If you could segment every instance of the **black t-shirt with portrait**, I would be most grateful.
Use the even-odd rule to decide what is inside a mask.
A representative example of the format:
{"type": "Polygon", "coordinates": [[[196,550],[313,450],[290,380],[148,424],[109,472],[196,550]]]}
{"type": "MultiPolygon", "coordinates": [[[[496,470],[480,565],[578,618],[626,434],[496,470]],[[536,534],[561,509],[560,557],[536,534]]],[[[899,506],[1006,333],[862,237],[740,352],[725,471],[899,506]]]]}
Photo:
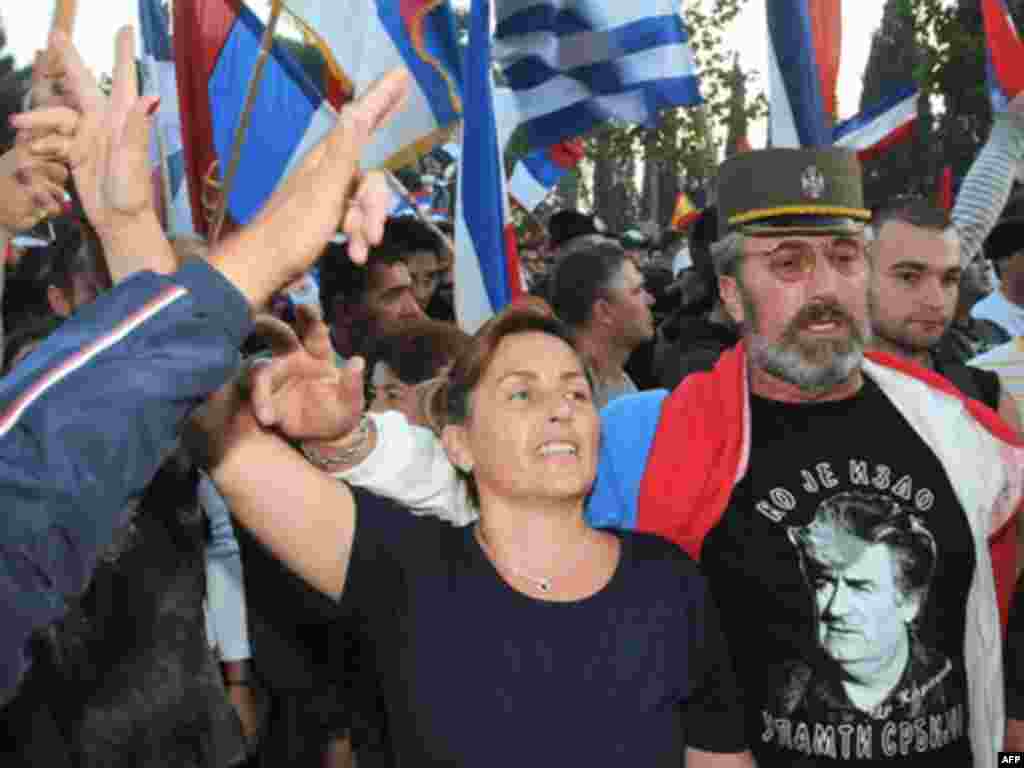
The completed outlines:
{"type": "Polygon", "coordinates": [[[746,701],[747,733],[760,768],[843,765],[971,766],[964,647],[967,596],[976,563],[969,523],[939,460],[874,382],[867,381],[852,399],[807,405],[752,398],[752,443],[748,474],[735,489],[725,514],[705,540],[700,561],[719,609],[746,701]]]}

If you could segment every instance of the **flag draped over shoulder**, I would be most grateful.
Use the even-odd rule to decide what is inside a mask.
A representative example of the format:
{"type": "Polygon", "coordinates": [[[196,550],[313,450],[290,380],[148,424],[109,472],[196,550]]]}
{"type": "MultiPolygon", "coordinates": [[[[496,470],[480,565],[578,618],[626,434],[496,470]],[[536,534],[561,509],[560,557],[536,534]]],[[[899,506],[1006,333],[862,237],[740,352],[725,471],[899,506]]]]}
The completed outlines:
{"type": "Polygon", "coordinates": [[[651,124],[660,108],[693,105],[701,102],[696,66],[677,0],[509,0],[496,1],[495,57],[516,97],[531,148],[540,149],[583,134],[598,124],[612,118],[651,124]]]}
{"type": "Polygon", "coordinates": [[[1024,89],[1024,50],[1004,0],[982,0],[983,19],[986,39],[986,59],[988,88],[993,108],[997,111],[1005,110],[1009,102],[1024,89]]]}
{"type": "MultiPolygon", "coordinates": [[[[159,97],[161,101],[154,123],[151,144],[151,165],[156,179],[162,178],[166,163],[167,183],[171,198],[169,206],[165,200],[159,207],[161,215],[169,211],[171,220],[163,222],[169,233],[177,234],[194,232],[188,185],[185,180],[185,159],[178,103],[178,91],[169,28],[169,19],[158,0],[139,0],[138,8],[143,46],[145,93],[159,97]],[[161,158],[161,152],[166,153],[166,158],[161,158]]],[[[162,201],[164,184],[156,184],[162,201]]]]}
{"type": "Polygon", "coordinates": [[[363,167],[401,167],[445,140],[460,118],[462,111],[462,77],[453,14],[448,0],[360,0],[356,3],[336,0],[286,0],[285,7],[312,32],[333,64],[332,69],[344,75],[358,94],[391,69],[404,66],[412,76],[413,86],[404,109],[378,131],[363,155],[363,167]]]}
{"type": "Polygon", "coordinates": [[[581,139],[566,140],[549,148],[533,151],[518,161],[508,182],[509,193],[525,210],[532,211],[540,205],[562,178],[580,162],[584,155],[581,139]]]}
{"type": "Polygon", "coordinates": [[[466,50],[464,72],[465,111],[456,215],[455,301],[456,317],[460,327],[472,334],[493,315],[524,292],[516,250],[515,232],[510,222],[503,158],[503,152],[514,110],[509,103],[511,94],[507,92],[495,93],[491,71],[490,0],[474,0],[471,11],[469,45],[466,50]]]}

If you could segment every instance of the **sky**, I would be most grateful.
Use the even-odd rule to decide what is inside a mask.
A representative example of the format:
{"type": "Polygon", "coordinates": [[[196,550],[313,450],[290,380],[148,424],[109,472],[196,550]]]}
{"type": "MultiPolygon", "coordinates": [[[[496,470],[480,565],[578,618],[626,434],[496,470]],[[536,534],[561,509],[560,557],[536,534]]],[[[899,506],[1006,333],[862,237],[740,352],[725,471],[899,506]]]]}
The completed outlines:
{"type": "MultiPolygon", "coordinates": [[[[884,0],[841,0],[843,19],[843,55],[838,88],[840,119],[851,116],[858,110],[861,88],[861,79],[870,49],[871,38],[880,23],[884,0]]],[[[89,66],[99,73],[112,71],[113,41],[116,30],[123,24],[137,25],[137,0],[79,0],[79,12],[74,39],[89,66]],[[99,12],[87,13],[91,6],[99,12]]],[[[8,29],[9,45],[19,66],[30,63],[35,50],[44,46],[56,0],[0,0],[0,9],[8,29]]],[[[766,89],[767,54],[764,0],[746,0],[745,8],[727,36],[727,46],[740,54],[741,66],[748,71],[756,70],[760,75],[753,88],[760,90],[766,89]]],[[[250,0],[249,5],[258,12],[266,7],[267,0],[250,0]]],[[[763,137],[752,131],[751,141],[756,146],[763,144],[763,137]]]]}

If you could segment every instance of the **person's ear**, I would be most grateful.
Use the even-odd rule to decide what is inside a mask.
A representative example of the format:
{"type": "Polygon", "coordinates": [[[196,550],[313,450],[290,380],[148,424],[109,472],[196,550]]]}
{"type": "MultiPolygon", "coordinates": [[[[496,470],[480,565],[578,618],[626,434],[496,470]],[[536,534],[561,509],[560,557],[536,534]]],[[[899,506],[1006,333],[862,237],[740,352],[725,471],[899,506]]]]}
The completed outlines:
{"type": "Polygon", "coordinates": [[[472,472],[474,464],[472,452],[469,443],[466,428],[462,425],[448,425],[442,430],[441,437],[442,444],[451,463],[464,473],[468,474],[472,472]]]}
{"type": "Polygon", "coordinates": [[[54,314],[62,318],[67,318],[72,314],[73,308],[62,290],[56,286],[51,284],[47,288],[47,299],[50,307],[54,314]]]}
{"type": "Polygon", "coordinates": [[[723,275],[718,277],[719,294],[730,316],[737,325],[741,324],[746,320],[745,315],[744,307],[737,279],[732,276],[723,275]]]}

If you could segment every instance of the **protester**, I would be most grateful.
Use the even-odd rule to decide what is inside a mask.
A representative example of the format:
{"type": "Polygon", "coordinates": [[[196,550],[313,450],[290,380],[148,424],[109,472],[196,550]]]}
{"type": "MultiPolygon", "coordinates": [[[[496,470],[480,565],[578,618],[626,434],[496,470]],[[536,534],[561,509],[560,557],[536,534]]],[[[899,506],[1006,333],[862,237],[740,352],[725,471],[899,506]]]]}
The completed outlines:
{"type": "Polygon", "coordinates": [[[1007,342],[1011,339],[1009,334],[993,322],[972,317],[970,312],[974,305],[994,291],[994,272],[989,261],[983,254],[978,254],[964,269],[960,279],[959,293],[953,320],[945,335],[934,350],[935,358],[941,362],[967,363],[973,358],[1007,342]]]}
{"type": "Polygon", "coordinates": [[[646,291],[642,274],[617,242],[598,236],[575,237],[566,243],[552,274],[549,289],[551,305],[555,313],[573,332],[577,346],[594,378],[594,399],[599,408],[621,395],[638,391],[636,385],[623,368],[631,353],[644,342],[653,338],[654,324],[651,309],[653,298],[646,291]]]}
{"type": "Polygon", "coordinates": [[[871,244],[869,306],[874,337],[871,345],[876,349],[913,360],[942,374],[964,393],[998,411],[1011,427],[1019,431],[1021,424],[1013,398],[1002,388],[998,375],[951,360],[937,358],[934,352],[952,324],[958,301],[962,272],[959,240],[949,215],[921,199],[900,198],[875,210],[871,224],[874,240],[871,244]]]}
{"type": "Polygon", "coordinates": [[[370,411],[379,412],[394,410],[401,412],[411,424],[432,428],[436,425],[424,422],[430,412],[422,407],[421,399],[428,391],[419,386],[445,375],[455,360],[468,346],[471,337],[453,325],[437,321],[424,320],[405,324],[376,339],[364,353],[367,378],[367,399],[370,411]]]}
{"type": "MultiPolygon", "coordinates": [[[[714,248],[723,301],[743,326],[744,342],[723,354],[712,372],[692,374],[670,397],[661,391],[620,398],[603,411],[601,463],[586,515],[591,524],[663,532],[700,559],[719,610],[745,698],[747,736],[760,766],[823,765],[851,759],[880,762],[889,757],[951,758],[956,764],[991,765],[1003,738],[998,596],[1006,601],[1015,569],[1008,523],[1020,503],[1024,450],[1017,435],[990,411],[972,405],[943,378],[892,357],[863,351],[870,334],[863,225],[871,216],[862,204],[860,169],[852,155],[842,150],[773,150],[737,155],[721,167],[718,183],[722,241],[714,248]],[[821,656],[827,629],[809,609],[814,605],[792,537],[821,503],[851,493],[874,493],[909,510],[936,542],[937,566],[911,639],[949,658],[943,672],[944,708],[928,711],[929,739],[906,739],[917,720],[886,720],[887,708],[865,712],[849,695],[831,702],[826,719],[787,717],[783,707],[795,661],[809,665],[821,656]]],[[[302,423],[290,415],[303,400],[277,399],[263,387],[254,406],[293,437],[303,438],[302,423]]],[[[391,461],[407,468],[420,444],[401,440],[399,423],[377,424],[391,461]]],[[[426,472],[377,479],[376,491],[404,500],[406,482],[427,480],[426,472]]],[[[444,506],[459,489],[441,480],[435,463],[433,495],[421,486],[416,493],[434,507],[444,506]]],[[[301,378],[298,356],[266,372],[280,382],[301,378]]],[[[897,682],[889,694],[897,701],[915,694],[897,682]]],[[[335,442],[351,440],[335,419],[335,442]]],[[[867,549],[844,549],[855,560],[867,549]]]]}
{"type": "Polygon", "coordinates": [[[659,326],[654,358],[654,370],[660,387],[672,390],[691,372],[710,370],[723,351],[735,345],[739,338],[735,325],[721,301],[711,256],[711,247],[717,238],[718,220],[716,206],[708,206],[691,226],[688,246],[694,268],[684,275],[679,285],[680,306],[659,326]]]}
{"type": "Polygon", "coordinates": [[[330,244],[320,260],[320,294],[325,319],[331,327],[333,342],[338,353],[346,358],[353,356],[371,339],[407,321],[423,319],[425,315],[416,298],[412,279],[406,259],[417,250],[416,243],[410,236],[410,231],[418,237],[422,233],[411,225],[407,217],[389,217],[381,243],[372,249],[365,265],[352,263],[347,254],[349,245],[330,244]]]}
{"type": "Polygon", "coordinates": [[[75,220],[72,224],[72,229],[46,249],[51,252],[43,257],[50,259],[50,268],[47,278],[46,296],[50,310],[59,317],[66,318],[80,308],[92,302],[102,293],[111,287],[111,279],[107,270],[101,244],[87,221],[75,220]]]}
{"type": "MultiPolygon", "coordinates": [[[[9,699],[30,662],[27,640],[34,629],[48,625],[63,615],[65,601],[85,586],[100,550],[124,521],[129,500],[138,496],[177,439],[181,423],[198,403],[234,373],[251,306],[262,306],[275,290],[304,272],[342,220],[349,235],[353,259],[364,259],[368,242],[378,240],[388,196],[382,178],[369,175],[353,197],[351,189],[360,149],[374,129],[393,112],[404,96],[405,76],[396,74],[382,81],[344,112],[335,129],[309,154],[246,231],[219,244],[206,263],[192,262],[170,277],[140,274],[97,300],[86,313],[72,317],[0,383],[0,400],[8,405],[2,429],[9,508],[3,538],[3,601],[7,618],[1,636],[3,661],[0,691],[9,699]],[[299,217],[305,225],[297,232],[292,223],[299,217]]],[[[135,272],[141,259],[173,261],[173,253],[162,234],[150,201],[147,112],[154,100],[138,97],[132,30],[120,31],[113,89],[108,102],[68,40],[57,32],[52,42],[67,66],[66,89],[80,109],[53,108],[15,117],[16,129],[48,134],[26,145],[37,157],[67,159],[88,217],[101,237],[115,281],[133,258],[135,272]]],[[[2,197],[0,221],[24,225],[17,217],[19,195],[2,197]]]]}
{"type": "Polygon", "coordinates": [[[1024,245],[1024,218],[1015,217],[1003,220],[993,230],[986,243],[986,254],[995,265],[1000,281],[999,287],[991,294],[977,303],[971,310],[972,317],[989,320],[997,324],[1012,336],[1024,335],[1024,254],[1024,245]]]}
{"type": "Polygon", "coordinates": [[[442,268],[442,256],[445,246],[437,235],[426,225],[413,216],[402,216],[390,221],[386,229],[386,243],[393,243],[395,250],[400,253],[407,267],[411,281],[413,294],[420,309],[426,312],[439,284],[442,268]]]}
{"type": "MultiPolygon", "coordinates": [[[[230,392],[204,422],[212,434],[213,476],[239,518],[285,562],[310,583],[363,616],[375,645],[397,762],[421,765],[521,765],[538,763],[679,764],[685,749],[687,766],[749,765],[724,646],[697,570],[676,549],[652,537],[597,532],[583,524],[583,504],[595,474],[599,423],[583,363],[558,322],[528,309],[501,314],[475,338],[472,350],[458,361],[450,376],[445,446],[460,471],[467,473],[482,516],[478,526],[454,528],[330,481],[242,409],[224,439],[219,438],[235,404],[230,392]],[[461,626],[461,642],[452,644],[450,628],[461,626]],[[264,467],[263,482],[254,481],[253,466],[264,467]],[[529,739],[502,739],[509,732],[531,735],[529,739]]],[[[360,426],[347,444],[341,464],[357,464],[375,444],[375,427],[360,426]]],[[[348,381],[348,392],[359,406],[358,382],[348,381]]],[[[272,366],[253,374],[273,377],[272,366]]]]}

